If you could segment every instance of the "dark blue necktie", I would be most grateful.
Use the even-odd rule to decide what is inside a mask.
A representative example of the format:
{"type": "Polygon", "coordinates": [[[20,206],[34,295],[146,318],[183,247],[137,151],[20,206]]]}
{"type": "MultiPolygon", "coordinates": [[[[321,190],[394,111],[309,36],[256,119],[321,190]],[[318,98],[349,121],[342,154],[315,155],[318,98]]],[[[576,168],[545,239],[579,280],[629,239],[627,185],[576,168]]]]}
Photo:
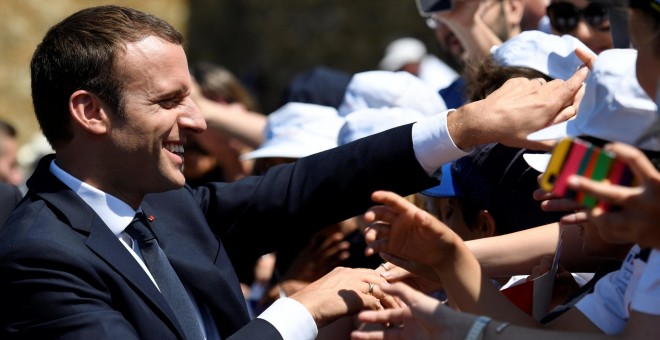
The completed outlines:
{"type": "Polygon", "coordinates": [[[167,301],[184,331],[186,339],[204,339],[203,333],[197,320],[195,311],[192,303],[183,285],[160,247],[154,234],[150,228],[143,213],[138,213],[131,223],[125,230],[138,243],[142,256],[143,260],[153,277],[166,301],[167,301]]]}

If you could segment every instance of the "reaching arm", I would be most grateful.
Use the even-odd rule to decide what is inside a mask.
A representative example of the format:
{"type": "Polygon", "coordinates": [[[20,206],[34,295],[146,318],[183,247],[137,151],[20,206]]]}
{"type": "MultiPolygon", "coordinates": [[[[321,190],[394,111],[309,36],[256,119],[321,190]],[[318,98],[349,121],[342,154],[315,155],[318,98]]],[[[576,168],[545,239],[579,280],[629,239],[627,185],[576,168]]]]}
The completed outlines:
{"type": "Polygon", "coordinates": [[[509,234],[467,241],[465,242],[467,246],[477,259],[488,276],[495,277],[501,277],[525,274],[529,274],[532,268],[538,264],[543,256],[554,256],[560,230],[563,230],[562,250],[560,262],[566,270],[574,272],[593,272],[604,259],[587,256],[582,249],[583,239],[578,226],[553,223],[546,225],[532,228],[509,234]]]}
{"type": "MultiPolygon", "coordinates": [[[[390,309],[375,311],[366,311],[359,314],[359,320],[366,323],[390,324],[394,327],[369,331],[356,331],[352,333],[352,339],[433,339],[446,338],[451,339],[466,338],[471,329],[476,329],[477,315],[458,312],[444,306],[440,305],[439,301],[400,283],[383,286],[383,291],[398,297],[407,305],[401,309],[390,309]]],[[[480,339],[564,339],[568,340],[599,339],[647,339],[657,337],[657,323],[660,317],[647,314],[638,313],[633,311],[626,327],[622,333],[615,335],[607,335],[590,323],[588,319],[577,311],[570,311],[565,314],[567,320],[560,330],[537,324],[532,327],[526,327],[506,322],[501,318],[497,317],[492,320],[484,319],[484,325],[478,333],[480,339]]]]}
{"type": "Polygon", "coordinates": [[[193,86],[191,95],[197,106],[204,116],[209,129],[214,129],[233,137],[250,146],[256,148],[263,142],[263,133],[266,123],[266,117],[262,114],[250,111],[240,104],[223,104],[215,102],[204,97],[197,86],[193,86]]]}

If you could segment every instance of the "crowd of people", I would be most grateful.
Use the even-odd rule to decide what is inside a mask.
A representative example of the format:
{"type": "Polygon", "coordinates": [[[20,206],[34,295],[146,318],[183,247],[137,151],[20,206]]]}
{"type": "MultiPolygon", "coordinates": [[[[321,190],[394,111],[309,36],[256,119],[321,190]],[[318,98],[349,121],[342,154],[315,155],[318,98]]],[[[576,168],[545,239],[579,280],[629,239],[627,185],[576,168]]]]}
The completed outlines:
{"type": "Polygon", "coordinates": [[[624,4],[594,0],[463,0],[425,17],[447,59],[434,58],[420,41],[406,36],[389,44],[378,69],[352,74],[322,66],[296,75],[282,97],[282,107],[267,115],[231,71],[207,61],[188,66],[182,34],[162,19],[131,8],[111,5],[82,9],[50,28],[35,51],[30,64],[34,112],[44,135],[54,152],[41,158],[25,184],[18,169],[16,131],[10,124],[0,121],[0,301],[0,338],[253,339],[401,339],[656,338],[660,333],[660,232],[657,223],[660,188],[660,0],[631,0],[624,4]],[[562,173],[563,192],[539,186],[553,170],[552,148],[568,137],[588,150],[571,158],[574,173],[562,173]],[[629,177],[626,182],[589,177],[602,162],[597,150],[629,177]],[[619,28],[628,31],[632,47],[614,48],[619,28]],[[627,27],[609,20],[611,11],[626,12],[627,27]]]}

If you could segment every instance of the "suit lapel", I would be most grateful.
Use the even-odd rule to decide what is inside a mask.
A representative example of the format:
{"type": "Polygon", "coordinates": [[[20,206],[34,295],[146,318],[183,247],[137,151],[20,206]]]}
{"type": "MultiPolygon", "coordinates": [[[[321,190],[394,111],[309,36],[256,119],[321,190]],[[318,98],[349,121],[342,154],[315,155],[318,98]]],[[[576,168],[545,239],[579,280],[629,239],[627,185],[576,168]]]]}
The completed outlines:
{"type": "MultiPolygon", "coordinates": [[[[197,225],[204,222],[188,220],[187,225],[174,225],[180,222],[170,222],[165,211],[154,215],[151,227],[158,239],[159,243],[182,282],[191,290],[199,303],[203,303],[210,308],[217,326],[223,337],[227,337],[250,321],[245,300],[240,289],[240,285],[232,265],[221,244],[206,224],[197,225]]],[[[147,202],[143,202],[142,207],[148,217],[154,210],[147,202]]]]}
{"type": "Polygon", "coordinates": [[[105,262],[112,268],[125,278],[129,285],[139,292],[144,298],[169,326],[177,330],[182,337],[183,333],[171,309],[151,280],[130,253],[108,227],[88,205],[74,192],[53,175],[48,168],[51,160],[55,157],[46,156],[42,159],[28,183],[31,193],[40,197],[49,203],[53,210],[63,221],[83,235],[87,235],[86,245],[105,262]]]}
{"type": "Polygon", "coordinates": [[[86,245],[108,264],[127,280],[152,306],[157,313],[161,315],[164,319],[182,335],[184,334],[178,323],[174,314],[165,299],[144,271],[129,252],[109,229],[100,219],[96,219],[92,224],[89,236],[86,245]]]}

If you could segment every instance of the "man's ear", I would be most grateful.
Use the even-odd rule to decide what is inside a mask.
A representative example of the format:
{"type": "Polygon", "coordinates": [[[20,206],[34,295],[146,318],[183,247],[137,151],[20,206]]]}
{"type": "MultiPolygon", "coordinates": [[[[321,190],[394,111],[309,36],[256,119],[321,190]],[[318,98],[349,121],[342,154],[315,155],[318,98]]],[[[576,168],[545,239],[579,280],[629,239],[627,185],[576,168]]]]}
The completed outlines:
{"type": "Polygon", "coordinates": [[[74,124],[77,124],[81,128],[93,134],[101,135],[107,132],[109,123],[108,117],[108,113],[103,106],[99,97],[89,91],[83,90],[77,90],[70,97],[69,104],[69,108],[74,124]]]}
{"type": "Polygon", "coordinates": [[[478,231],[482,237],[488,237],[495,236],[497,232],[496,228],[496,224],[491,214],[486,210],[480,210],[477,217],[477,223],[478,231]]]}

